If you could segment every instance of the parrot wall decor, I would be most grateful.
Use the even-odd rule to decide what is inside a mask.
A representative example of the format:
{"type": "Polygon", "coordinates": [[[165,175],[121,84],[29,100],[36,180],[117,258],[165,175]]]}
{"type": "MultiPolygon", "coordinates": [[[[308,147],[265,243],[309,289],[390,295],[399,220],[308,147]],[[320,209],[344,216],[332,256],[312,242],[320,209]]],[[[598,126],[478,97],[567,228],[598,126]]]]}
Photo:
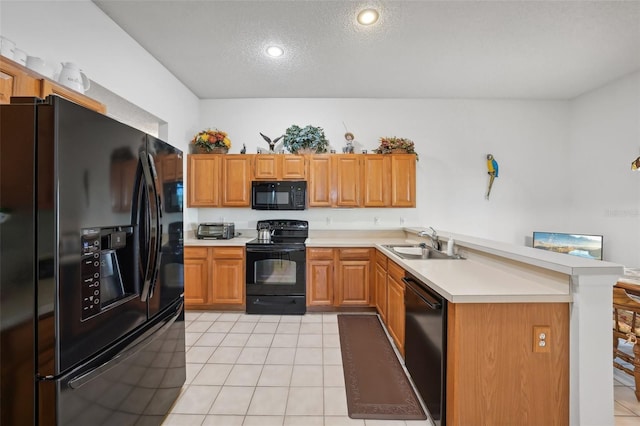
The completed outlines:
{"type": "Polygon", "coordinates": [[[282,135],[278,137],[274,140],[273,141],[267,136],[261,133],[260,134],[263,138],[269,145],[269,149],[270,151],[274,151],[275,149],[275,145],[280,139],[284,137],[284,135],[282,135]]]}
{"type": "Polygon", "coordinates": [[[499,167],[497,162],[491,153],[486,156],[487,162],[487,166],[489,177],[489,181],[487,193],[485,198],[488,200],[490,196],[490,194],[495,178],[497,178],[499,173],[499,167]]]}

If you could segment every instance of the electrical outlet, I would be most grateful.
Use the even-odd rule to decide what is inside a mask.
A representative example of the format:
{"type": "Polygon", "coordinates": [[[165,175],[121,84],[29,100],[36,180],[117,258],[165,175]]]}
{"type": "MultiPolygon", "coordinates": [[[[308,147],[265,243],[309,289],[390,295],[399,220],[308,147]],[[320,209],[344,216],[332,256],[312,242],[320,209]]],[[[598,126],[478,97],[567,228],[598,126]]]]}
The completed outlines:
{"type": "Polygon", "coordinates": [[[550,347],[551,342],[550,335],[550,326],[533,326],[533,352],[538,353],[549,353],[551,348],[550,347]]]}
{"type": "Polygon", "coordinates": [[[331,217],[326,217],[326,224],[329,225],[333,222],[332,221],[331,217]]]}
{"type": "Polygon", "coordinates": [[[378,217],[374,217],[374,225],[379,225],[380,222],[380,218],[378,217]]]}
{"type": "Polygon", "coordinates": [[[405,223],[405,219],[404,217],[400,217],[400,225],[404,225],[405,223]]]}

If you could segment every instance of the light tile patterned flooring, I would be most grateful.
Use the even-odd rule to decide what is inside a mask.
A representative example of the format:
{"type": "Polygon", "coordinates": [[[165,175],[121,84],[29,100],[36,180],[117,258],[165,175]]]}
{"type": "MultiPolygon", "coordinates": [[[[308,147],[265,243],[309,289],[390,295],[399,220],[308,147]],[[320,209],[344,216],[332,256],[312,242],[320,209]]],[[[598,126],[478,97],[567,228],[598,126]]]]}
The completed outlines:
{"type": "MultiPolygon", "coordinates": [[[[312,426],[316,425],[405,426],[429,426],[429,421],[399,421],[357,420],[348,418],[336,313],[309,313],[303,316],[253,315],[230,313],[188,311],[186,315],[187,378],[181,394],[164,422],[163,426],[184,425],[257,425],[312,426]]],[[[640,426],[640,402],[636,401],[632,378],[614,368],[615,426],[640,426]]]]}
{"type": "Polygon", "coordinates": [[[292,426],[296,425],[429,426],[430,421],[391,421],[355,420],[348,417],[336,313],[308,313],[304,315],[249,315],[242,313],[228,313],[188,311],[186,315],[187,377],[182,392],[162,425],[255,425],[266,426],[277,425],[292,426]]]}

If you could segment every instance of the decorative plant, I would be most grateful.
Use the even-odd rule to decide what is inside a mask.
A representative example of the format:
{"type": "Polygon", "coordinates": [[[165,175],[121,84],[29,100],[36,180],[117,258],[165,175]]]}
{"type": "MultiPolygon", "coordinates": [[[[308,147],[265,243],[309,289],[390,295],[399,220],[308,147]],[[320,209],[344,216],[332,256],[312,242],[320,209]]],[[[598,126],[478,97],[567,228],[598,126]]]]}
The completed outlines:
{"type": "Polygon", "coordinates": [[[395,137],[379,137],[380,144],[377,149],[373,151],[380,154],[387,154],[399,149],[404,150],[408,153],[419,155],[415,151],[415,146],[414,142],[409,139],[405,138],[400,138],[393,136],[395,137]]]}
{"type": "Polygon", "coordinates": [[[215,129],[208,129],[200,132],[193,138],[191,142],[196,146],[200,147],[204,149],[208,152],[210,152],[215,148],[225,148],[229,149],[231,146],[231,142],[228,137],[226,132],[215,129]]]}
{"type": "Polygon", "coordinates": [[[324,133],[323,128],[308,125],[303,128],[296,125],[292,125],[286,130],[283,141],[284,147],[290,152],[294,154],[301,150],[305,149],[314,150],[319,153],[323,153],[327,152],[328,142],[324,133]]]}

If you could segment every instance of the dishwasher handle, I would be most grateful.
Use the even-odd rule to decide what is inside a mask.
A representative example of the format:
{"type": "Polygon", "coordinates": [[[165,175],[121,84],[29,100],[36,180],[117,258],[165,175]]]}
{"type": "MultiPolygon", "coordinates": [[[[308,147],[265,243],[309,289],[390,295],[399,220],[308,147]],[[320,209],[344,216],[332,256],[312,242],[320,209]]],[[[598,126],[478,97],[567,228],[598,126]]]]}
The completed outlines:
{"type": "Polygon", "coordinates": [[[428,290],[423,287],[415,280],[413,278],[403,277],[402,280],[405,284],[407,286],[431,308],[434,309],[442,309],[442,302],[432,295],[428,290]]]}

